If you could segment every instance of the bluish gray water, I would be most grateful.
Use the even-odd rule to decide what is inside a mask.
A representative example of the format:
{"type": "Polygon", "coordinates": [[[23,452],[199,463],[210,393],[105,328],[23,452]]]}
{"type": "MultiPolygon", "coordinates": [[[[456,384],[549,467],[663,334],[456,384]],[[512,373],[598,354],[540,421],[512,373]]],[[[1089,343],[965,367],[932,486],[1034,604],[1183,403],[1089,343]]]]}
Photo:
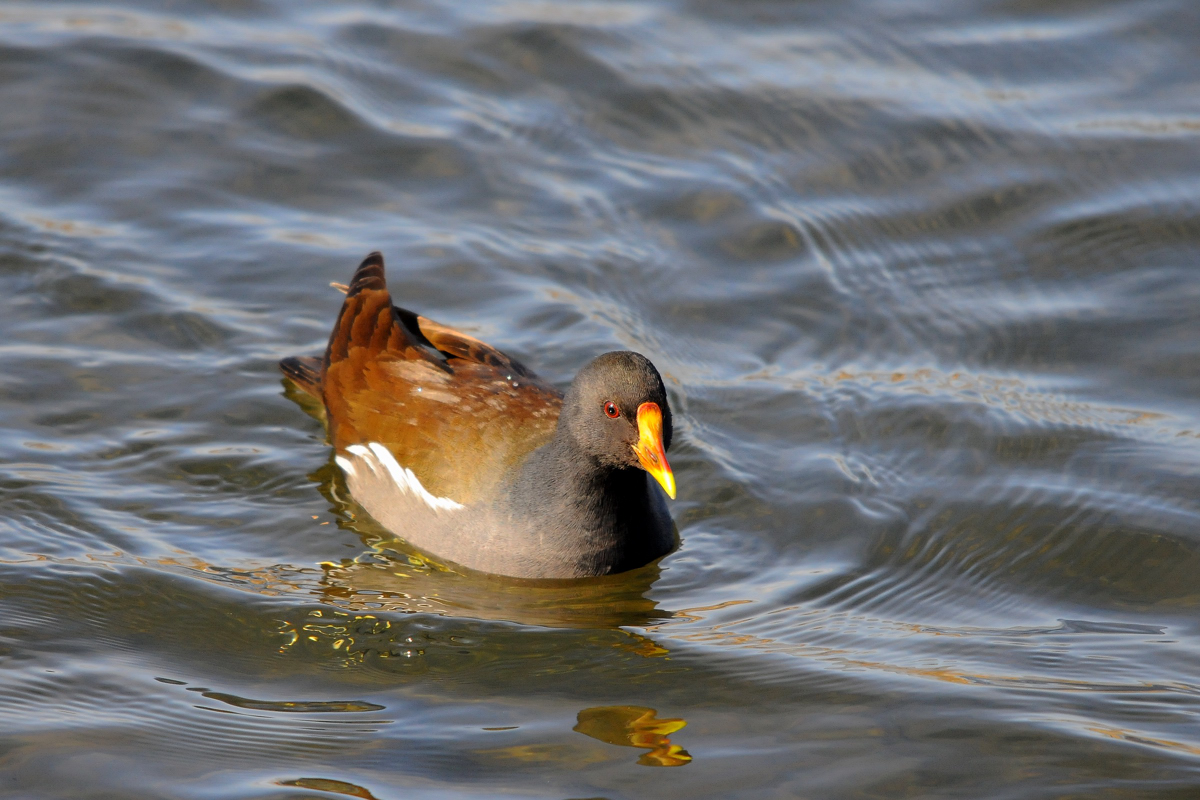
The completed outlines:
{"type": "Polygon", "coordinates": [[[1190,2],[411,2],[224,1],[60,3],[0,2],[0,796],[7,798],[1018,798],[1194,798],[1200,795],[1200,19],[1190,2]],[[333,289],[370,249],[384,250],[396,301],[496,344],[562,386],[589,357],[613,347],[643,351],[665,372],[675,414],[680,549],[657,566],[611,579],[547,586],[445,571],[423,560],[347,504],[320,426],[285,396],[276,359],[321,350],[341,299],[333,289]]]}

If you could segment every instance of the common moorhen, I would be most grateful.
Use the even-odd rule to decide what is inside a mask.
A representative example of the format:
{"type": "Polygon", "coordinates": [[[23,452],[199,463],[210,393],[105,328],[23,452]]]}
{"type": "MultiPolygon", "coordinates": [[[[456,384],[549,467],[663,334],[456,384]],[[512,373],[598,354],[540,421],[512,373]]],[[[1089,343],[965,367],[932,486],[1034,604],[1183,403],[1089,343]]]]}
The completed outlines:
{"type": "Polygon", "coordinates": [[[385,528],[432,555],[475,570],[527,578],[566,578],[609,574],[642,566],[668,553],[676,541],[672,520],[653,479],[674,499],[674,477],[666,457],[672,434],[671,413],[662,379],[650,360],[635,352],[619,351],[599,355],[581,369],[564,396],[511,357],[483,342],[392,304],[385,280],[383,257],[377,252],[368,256],[356,270],[323,357],[292,357],[280,361],[281,370],[296,386],[321,401],[337,462],[356,501],[385,528]]]}

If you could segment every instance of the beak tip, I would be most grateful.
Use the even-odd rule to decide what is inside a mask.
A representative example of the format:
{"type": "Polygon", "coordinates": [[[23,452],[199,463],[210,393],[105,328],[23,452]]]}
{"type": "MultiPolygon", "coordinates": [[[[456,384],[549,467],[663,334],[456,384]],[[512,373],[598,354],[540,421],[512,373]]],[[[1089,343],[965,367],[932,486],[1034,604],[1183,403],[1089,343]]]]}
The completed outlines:
{"type": "Polygon", "coordinates": [[[660,473],[652,473],[652,475],[662,488],[666,495],[673,500],[676,498],[676,486],[672,472],[665,471],[660,473]]]}

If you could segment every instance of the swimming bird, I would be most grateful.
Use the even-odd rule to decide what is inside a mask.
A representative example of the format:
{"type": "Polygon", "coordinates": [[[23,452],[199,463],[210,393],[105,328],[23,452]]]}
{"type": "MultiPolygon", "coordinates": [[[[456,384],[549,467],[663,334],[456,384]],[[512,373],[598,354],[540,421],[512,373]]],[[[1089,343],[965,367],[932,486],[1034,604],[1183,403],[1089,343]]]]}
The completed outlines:
{"type": "Polygon", "coordinates": [[[477,339],[394,305],[387,288],[382,254],[374,252],[363,261],[354,274],[323,357],[291,357],[280,361],[281,370],[297,387],[321,402],[336,461],[355,500],[383,527],[431,555],[474,570],[524,578],[571,578],[621,572],[655,561],[673,549],[677,535],[662,493],[675,498],[675,479],[666,456],[672,436],[671,412],[661,375],[647,357],[631,351],[607,352],[584,364],[564,395],[510,356],[477,339]]]}

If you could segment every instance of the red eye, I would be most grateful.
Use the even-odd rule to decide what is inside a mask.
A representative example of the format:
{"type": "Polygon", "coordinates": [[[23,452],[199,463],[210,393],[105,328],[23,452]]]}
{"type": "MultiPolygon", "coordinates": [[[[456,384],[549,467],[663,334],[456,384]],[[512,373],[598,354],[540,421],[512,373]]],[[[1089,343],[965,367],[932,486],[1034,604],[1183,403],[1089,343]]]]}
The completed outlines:
{"type": "Polygon", "coordinates": [[[609,418],[615,419],[620,416],[620,412],[615,403],[610,401],[605,404],[604,411],[609,418]]]}

